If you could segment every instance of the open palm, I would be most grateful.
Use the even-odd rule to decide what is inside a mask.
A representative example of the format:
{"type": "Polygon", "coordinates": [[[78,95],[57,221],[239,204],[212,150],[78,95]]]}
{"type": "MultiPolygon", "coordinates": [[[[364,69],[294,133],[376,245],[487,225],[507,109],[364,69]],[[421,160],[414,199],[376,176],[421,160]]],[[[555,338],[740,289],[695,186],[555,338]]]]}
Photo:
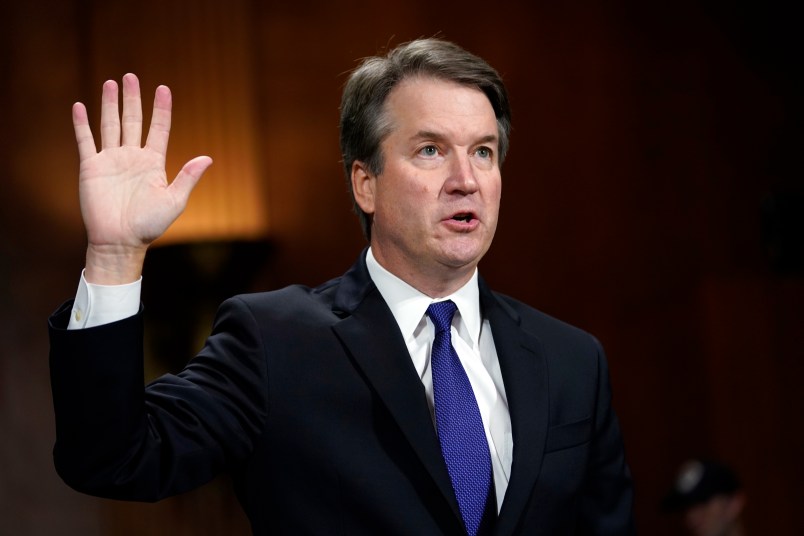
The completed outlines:
{"type": "Polygon", "coordinates": [[[117,83],[108,80],[103,87],[101,118],[101,151],[97,150],[84,105],[77,102],[73,108],[73,120],[80,158],[79,189],[82,216],[87,233],[89,252],[102,253],[103,257],[116,256],[142,257],[148,245],[162,235],[185,208],[191,191],[212,161],[206,156],[197,157],[187,162],[173,181],[168,182],[165,170],[165,160],[170,130],[172,100],[170,90],[164,86],[158,87],[155,93],[153,114],[145,146],[141,145],[143,123],[139,82],[133,74],[123,76],[123,97],[122,116],[119,112],[117,83]]]}

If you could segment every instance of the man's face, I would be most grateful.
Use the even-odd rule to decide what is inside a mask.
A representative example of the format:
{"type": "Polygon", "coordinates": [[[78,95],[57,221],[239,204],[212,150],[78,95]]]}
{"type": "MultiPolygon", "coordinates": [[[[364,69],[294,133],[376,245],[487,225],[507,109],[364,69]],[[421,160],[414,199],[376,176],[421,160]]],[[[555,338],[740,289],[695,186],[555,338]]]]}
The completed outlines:
{"type": "Polygon", "coordinates": [[[695,505],[686,510],[683,515],[684,523],[690,534],[697,536],[722,536],[728,533],[734,523],[739,512],[739,508],[735,509],[732,496],[718,495],[703,503],[695,505]]]}
{"type": "MultiPolygon", "coordinates": [[[[371,242],[373,254],[385,268],[423,292],[435,281],[465,283],[490,245],[497,225],[501,190],[501,178],[498,160],[498,128],[494,112],[488,99],[480,90],[429,77],[418,77],[405,80],[392,90],[386,102],[386,112],[391,124],[391,132],[381,144],[384,166],[382,174],[365,180],[370,195],[359,197],[362,209],[373,216],[371,242]]],[[[457,287],[447,284],[451,292],[457,287]]]]}

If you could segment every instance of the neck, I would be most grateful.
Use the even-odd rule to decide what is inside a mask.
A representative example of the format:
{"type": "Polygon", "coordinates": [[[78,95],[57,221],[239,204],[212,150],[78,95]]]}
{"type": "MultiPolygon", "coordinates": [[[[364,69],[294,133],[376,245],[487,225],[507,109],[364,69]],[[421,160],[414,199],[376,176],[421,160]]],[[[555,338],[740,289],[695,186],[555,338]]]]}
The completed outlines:
{"type": "Polygon", "coordinates": [[[476,270],[476,265],[472,265],[457,267],[439,265],[435,267],[419,266],[411,267],[404,263],[397,263],[391,262],[376,249],[372,247],[372,253],[377,263],[390,273],[425,295],[431,298],[440,298],[448,296],[456,292],[469,282],[476,270]]]}

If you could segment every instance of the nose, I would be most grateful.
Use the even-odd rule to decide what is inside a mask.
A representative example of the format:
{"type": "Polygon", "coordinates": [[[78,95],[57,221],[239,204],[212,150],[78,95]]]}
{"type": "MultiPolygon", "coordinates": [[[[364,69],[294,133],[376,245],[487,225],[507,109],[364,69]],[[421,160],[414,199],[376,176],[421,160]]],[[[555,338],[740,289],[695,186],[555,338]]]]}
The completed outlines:
{"type": "Polygon", "coordinates": [[[475,192],[478,188],[477,176],[469,155],[463,154],[452,154],[450,160],[449,171],[449,175],[445,183],[445,189],[447,193],[454,194],[462,194],[467,195],[475,192]]]}

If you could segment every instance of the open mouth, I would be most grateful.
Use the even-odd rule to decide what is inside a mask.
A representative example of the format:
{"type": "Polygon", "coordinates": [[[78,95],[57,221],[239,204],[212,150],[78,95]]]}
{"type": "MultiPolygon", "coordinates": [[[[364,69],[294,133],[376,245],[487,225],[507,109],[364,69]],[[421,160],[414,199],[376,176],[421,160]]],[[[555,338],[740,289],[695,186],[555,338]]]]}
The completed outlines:
{"type": "Polygon", "coordinates": [[[454,215],[451,219],[453,220],[467,222],[471,222],[474,218],[473,214],[469,213],[462,213],[454,215]]]}

